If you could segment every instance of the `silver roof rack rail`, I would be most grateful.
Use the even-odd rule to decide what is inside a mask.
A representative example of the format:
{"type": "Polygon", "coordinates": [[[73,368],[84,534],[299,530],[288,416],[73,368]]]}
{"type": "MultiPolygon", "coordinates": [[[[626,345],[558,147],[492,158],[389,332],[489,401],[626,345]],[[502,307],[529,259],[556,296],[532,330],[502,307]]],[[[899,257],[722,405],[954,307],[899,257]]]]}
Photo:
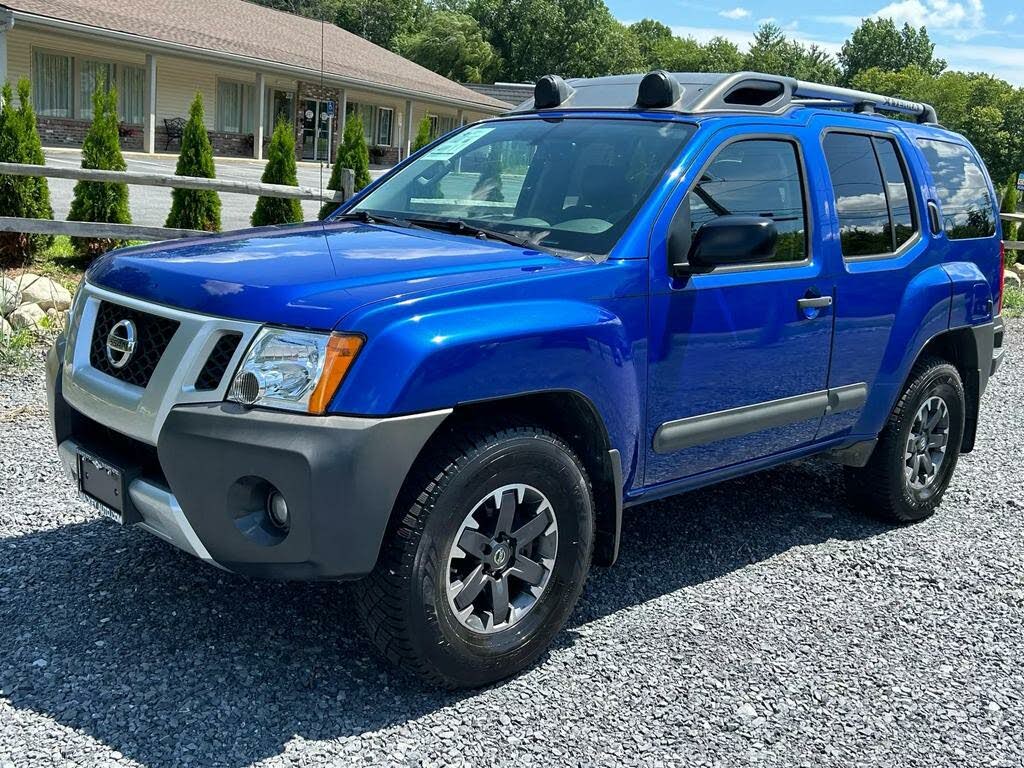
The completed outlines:
{"type": "Polygon", "coordinates": [[[930,105],[858,90],[802,81],[791,77],[753,72],[741,72],[729,74],[697,73],[670,73],[659,70],[645,75],[627,75],[563,81],[560,77],[548,75],[538,81],[533,97],[511,111],[515,113],[551,110],[613,109],[630,110],[639,109],[673,112],[685,114],[738,113],[780,114],[795,106],[847,109],[862,113],[887,112],[915,117],[918,123],[938,123],[935,109],[930,105]]]}

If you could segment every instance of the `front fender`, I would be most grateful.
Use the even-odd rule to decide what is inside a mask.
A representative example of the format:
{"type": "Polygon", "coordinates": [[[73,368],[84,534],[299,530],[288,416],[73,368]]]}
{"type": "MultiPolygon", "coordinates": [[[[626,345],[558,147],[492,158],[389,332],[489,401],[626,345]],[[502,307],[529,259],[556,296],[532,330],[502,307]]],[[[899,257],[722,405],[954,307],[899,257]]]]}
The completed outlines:
{"type": "Polygon", "coordinates": [[[416,308],[396,305],[379,308],[359,321],[369,341],[331,405],[331,412],[373,415],[414,413],[531,393],[568,390],[580,393],[594,405],[606,428],[613,448],[619,449],[625,469],[635,467],[641,425],[646,348],[644,342],[645,298],[636,295],[598,300],[522,299],[501,302],[483,301],[454,307],[416,308]]]}

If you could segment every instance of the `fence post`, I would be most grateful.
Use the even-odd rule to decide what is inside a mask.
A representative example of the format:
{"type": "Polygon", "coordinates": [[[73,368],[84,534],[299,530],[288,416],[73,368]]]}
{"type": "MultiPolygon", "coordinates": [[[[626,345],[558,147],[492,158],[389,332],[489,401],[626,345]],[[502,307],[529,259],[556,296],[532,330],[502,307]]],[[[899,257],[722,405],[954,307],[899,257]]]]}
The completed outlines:
{"type": "Polygon", "coordinates": [[[354,189],[355,177],[354,170],[349,168],[343,168],[341,172],[342,176],[342,190],[346,201],[350,199],[354,194],[354,189]]]}

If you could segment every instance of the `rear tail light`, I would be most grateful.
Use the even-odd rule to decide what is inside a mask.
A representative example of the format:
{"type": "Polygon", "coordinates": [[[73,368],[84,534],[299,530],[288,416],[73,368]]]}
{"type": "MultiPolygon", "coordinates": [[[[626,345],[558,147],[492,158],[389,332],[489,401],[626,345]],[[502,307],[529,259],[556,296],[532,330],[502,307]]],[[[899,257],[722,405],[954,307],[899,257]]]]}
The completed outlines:
{"type": "Polygon", "coordinates": [[[995,315],[1001,314],[1005,287],[1006,257],[1006,248],[1004,242],[1000,242],[1000,264],[998,280],[998,289],[997,294],[995,315]]]}

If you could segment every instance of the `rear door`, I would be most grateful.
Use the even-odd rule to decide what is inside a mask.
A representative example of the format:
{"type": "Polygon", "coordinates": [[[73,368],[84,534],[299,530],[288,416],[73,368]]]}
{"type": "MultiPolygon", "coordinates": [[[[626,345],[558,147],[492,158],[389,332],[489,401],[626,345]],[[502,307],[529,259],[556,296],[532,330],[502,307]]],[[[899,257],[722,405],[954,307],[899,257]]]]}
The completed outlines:
{"type": "Polygon", "coordinates": [[[644,481],[649,485],[686,477],[786,451],[813,441],[825,408],[824,402],[832,328],[831,306],[802,307],[805,298],[830,299],[833,286],[818,243],[820,211],[814,209],[809,192],[820,180],[809,175],[800,138],[789,131],[760,127],[755,134],[741,128],[724,129],[711,138],[693,165],[700,170],[676,192],[662,213],[652,234],[648,403],[648,457],[644,481]],[[668,268],[667,233],[674,219],[689,212],[691,236],[706,222],[720,215],[735,214],[772,217],[780,235],[775,257],[764,263],[716,268],[708,273],[673,277],[668,268]]]}

